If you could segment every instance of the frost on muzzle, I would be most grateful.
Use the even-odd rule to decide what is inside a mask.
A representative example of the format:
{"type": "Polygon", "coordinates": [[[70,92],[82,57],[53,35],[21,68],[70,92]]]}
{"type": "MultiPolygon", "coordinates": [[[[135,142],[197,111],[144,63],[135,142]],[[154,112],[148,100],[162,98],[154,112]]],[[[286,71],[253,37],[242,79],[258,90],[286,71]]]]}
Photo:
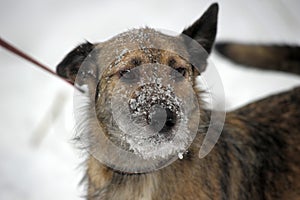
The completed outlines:
{"type": "Polygon", "coordinates": [[[205,157],[211,150],[216,143],[221,133],[225,119],[223,86],[216,69],[210,62],[205,72],[200,69],[199,63],[203,63],[208,56],[204,49],[195,41],[188,37],[183,35],[176,37],[170,36],[157,32],[150,32],[144,33],[138,29],[120,34],[110,40],[110,49],[103,52],[96,49],[85,60],[79,70],[75,83],[81,89],[74,92],[74,112],[76,123],[76,131],[82,147],[90,154],[100,162],[117,171],[128,173],[146,173],[160,169],[183,157],[199,133],[205,136],[202,144],[197,144],[199,148],[199,159],[205,157]],[[190,76],[185,77],[171,66],[157,62],[142,63],[128,70],[125,75],[114,79],[107,75],[121,66],[123,57],[129,53],[143,51],[146,55],[151,57],[151,52],[169,52],[173,55],[177,55],[190,63],[195,70],[199,70],[198,85],[205,93],[199,97],[190,76]],[[201,116],[204,110],[209,110],[209,124],[202,124],[201,116]],[[99,56],[102,53],[106,55],[99,62],[99,56]],[[202,127],[205,127],[206,132],[201,132],[202,127]],[[193,53],[188,52],[192,49],[193,53]]]}

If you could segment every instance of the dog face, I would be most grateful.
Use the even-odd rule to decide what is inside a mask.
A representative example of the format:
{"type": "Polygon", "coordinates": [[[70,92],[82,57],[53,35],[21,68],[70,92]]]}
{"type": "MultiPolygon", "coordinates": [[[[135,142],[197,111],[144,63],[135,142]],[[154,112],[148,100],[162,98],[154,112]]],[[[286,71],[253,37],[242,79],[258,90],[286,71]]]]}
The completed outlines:
{"type": "MultiPolygon", "coordinates": [[[[79,46],[69,53],[57,68],[57,73],[61,76],[68,79],[78,85],[88,85],[88,101],[82,124],[81,131],[86,132],[89,149],[93,154],[97,154],[101,161],[110,160],[109,165],[118,165],[113,163],[114,152],[109,148],[105,148],[108,143],[130,153],[150,162],[158,158],[160,164],[163,160],[167,163],[176,153],[186,150],[194,138],[189,130],[197,130],[199,123],[199,110],[201,100],[197,94],[195,79],[206,67],[206,60],[215,39],[218,7],[215,3],[205,13],[200,19],[178,36],[170,36],[150,28],[134,29],[119,35],[105,42],[96,44],[86,43],[79,46]],[[201,45],[201,50],[197,50],[193,42],[201,45]],[[110,154],[109,158],[103,158],[110,154]]],[[[122,163],[122,159],[116,155],[117,162],[122,163]]]]}

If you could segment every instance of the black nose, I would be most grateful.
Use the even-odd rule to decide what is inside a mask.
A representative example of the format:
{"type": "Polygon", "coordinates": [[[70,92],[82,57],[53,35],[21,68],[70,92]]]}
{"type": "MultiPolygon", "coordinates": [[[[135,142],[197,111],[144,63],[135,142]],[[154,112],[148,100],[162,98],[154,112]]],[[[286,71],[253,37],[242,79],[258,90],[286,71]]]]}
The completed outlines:
{"type": "Polygon", "coordinates": [[[175,126],[176,122],[176,114],[168,108],[165,109],[166,113],[166,119],[165,123],[163,127],[163,128],[158,132],[162,134],[167,133],[175,126]]]}
{"type": "Polygon", "coordinates": [[[176,122],[176,116],[174,112],[168,108],[163,108],[165,107],[158,105],[156,105],[152,107],[150,117],[150,122],[149,124],[151,128],[154,132],[158,132],[159,134],[163,134],[170,133],[170,130],[175,126],[176,122]]]}

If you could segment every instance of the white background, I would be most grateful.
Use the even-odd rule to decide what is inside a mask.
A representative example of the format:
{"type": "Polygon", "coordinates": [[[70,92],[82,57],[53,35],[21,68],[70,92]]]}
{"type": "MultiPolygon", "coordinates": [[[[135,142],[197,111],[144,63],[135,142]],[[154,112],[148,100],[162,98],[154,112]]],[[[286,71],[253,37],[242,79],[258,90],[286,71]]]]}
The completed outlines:
{"type": "MultiPolygon", "coordinates": [[[[83,168],[79,166],[83,159],[82,154],[72,145],[73,129],[72,96],[72,87],[23,60],[0,48],[0,89],[1,93],[0,108],[0,200],[23,200],[80,199],[84,193],[78,185],[83,173],[83,168]],[[55,118],[55,109],[60,111],[55,118]]],[[[179,32],[195,21],[212,2],[208,0],[152,0],[146,1],[136,0],[132,1],[110,0],[71,1],[51,0],[44,1],[36,0],[17,1],[13,0],[0,0],[0,36],[47,65],[54,70],[57,63],[74,47],[87,39],[92,42],[100,42],[130,28],[148,26],[155,28],[161,28],[179,32]]],[[[279,43],[300,44],[300,17],[299,12],[300,4],[299,0],[264,0],[243,1],[237,0],[223,0],[220,5],[218,40],[231,40],[247,42],[279,43]]],[[[225,89],[227,109],[232,109],[259,98],[300,85],[300,78],[296,76],[277,72],[263,72],[253,69],[245,69],[241,66],[235,65],[213,53],[211,59],[218,69],[225,89]]]]}

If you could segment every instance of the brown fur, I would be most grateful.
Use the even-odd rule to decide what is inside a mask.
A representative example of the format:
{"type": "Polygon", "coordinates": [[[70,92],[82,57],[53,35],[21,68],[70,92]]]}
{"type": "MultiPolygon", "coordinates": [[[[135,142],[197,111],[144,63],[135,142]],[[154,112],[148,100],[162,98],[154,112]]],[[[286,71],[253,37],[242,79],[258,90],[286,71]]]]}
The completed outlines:
{"type": "MultiPolygon", "coordinates": [[[[89,165],[89,177],[93,179],[98,183],[105,180],[107,185],[98,188],[97,192],[109,194],[102,199],[143,199],[142,195],[151,192],[151,199],[246,199],[299,199],[300,192],[300,160],[299,156],[300,150],[299,143],[300,139],[299,128],[300,113],[298,108],[300,104],[300,87],[291,91],[276,95],[248,105],[228,114],[223,132],[217,144],[208,156],[200,160],[197,153],[203,137],[200,132],[184,158],[161,170],[148,174],[131,175],[114,172],[108,169],[99,170],[100,163],[91,158],[95,163],[89,165]],[[103,179],[95,180],[99,177],[92,174],[101,174],[103,179]]],[[[93,185],[94,181],[88,183],[93,185]]]]}
{"type": "MultiPolygon", "coordinates": [[[[157,200],[161,199],[165,200],[226,199],[300,199],[300,131],[300,87],[296,89],[266,98],[238,109],[227,114],[225,125],[220,138],[213,150],[203,159],[198,158],[199,149],[205,135],[207,125],[209,121],[209,110],[201,109],[201,122],[195,139],[182,160],[178,160],[168,166],[157,171],[136,174],[113,170],[90,155],[87,161],[87,181],[88,189],[87,200],[157,200]]],[[[111,122],[111,110],[107,105],[113,95],[112,91],[124,69],[132,68],[141,63],[162,63],[174,68],[182,67],[186,69],[185,77],[194,88],[195,92],[199,92],[196,87],[195,80],[197,73],[193,67],[180,57],[173,55],[171,50],[185,46],[184,53],[191,54],[190,50],[183,40],[178,46],[178,38],[172,43],[173,39],[157,33],[157,37],[149,39],[150,43],[164,44],[163,48],[171,51],[161,51],[151,50],[147,53],[140,50],[126,54],[122,59],[123,65],[115,64],[113,70],[104,71],[104,78],[97,85],[94,81],[98,74],[89,77],[89,84],[98,89],[91,96],[95,101],[98,119],[106,134],[118,145],[123,145],[121,139],[110,132],[115,128],[111,122]]],[[[201,44],[204,40],[204,47],[209,52],[214,41],[215,35],[216,14],[218,10],[216,3],[193,25],[184,32],[201,44]],[[213,24],[208,24],[210,19],[213,24]]],[[[110,56],[112,51],[119,48],[113,39],[103,43],[92,46],[97,59],[90,66],[97,72],[97,66],[101,66],[102,62],[110,56]]],[[[75,65],[63,61],[58,67],[58,71],[64,75],[66,71],[77,73],[75,65]]],[[[135,47],[136,43],[128,40],[124,44],[135,47]]],[[[154,32],[152,29],[140,29],[144,33],[154,32]]],[[[92,129],[91,135],[97,136],[97,129],[92,129]]],[[[72,61],[74,54],[66,56],[67,60],[72,61]]],[[[74,82],[74,74],[67,77],[74,82]]],[[[200,94],[198,103],[202,107],[200,94]]],[[[92,48],[88,48],[86,54],[90,53],[92,48]]],[[[200,68],[205,70],[205,65],[200,68]]]]}

